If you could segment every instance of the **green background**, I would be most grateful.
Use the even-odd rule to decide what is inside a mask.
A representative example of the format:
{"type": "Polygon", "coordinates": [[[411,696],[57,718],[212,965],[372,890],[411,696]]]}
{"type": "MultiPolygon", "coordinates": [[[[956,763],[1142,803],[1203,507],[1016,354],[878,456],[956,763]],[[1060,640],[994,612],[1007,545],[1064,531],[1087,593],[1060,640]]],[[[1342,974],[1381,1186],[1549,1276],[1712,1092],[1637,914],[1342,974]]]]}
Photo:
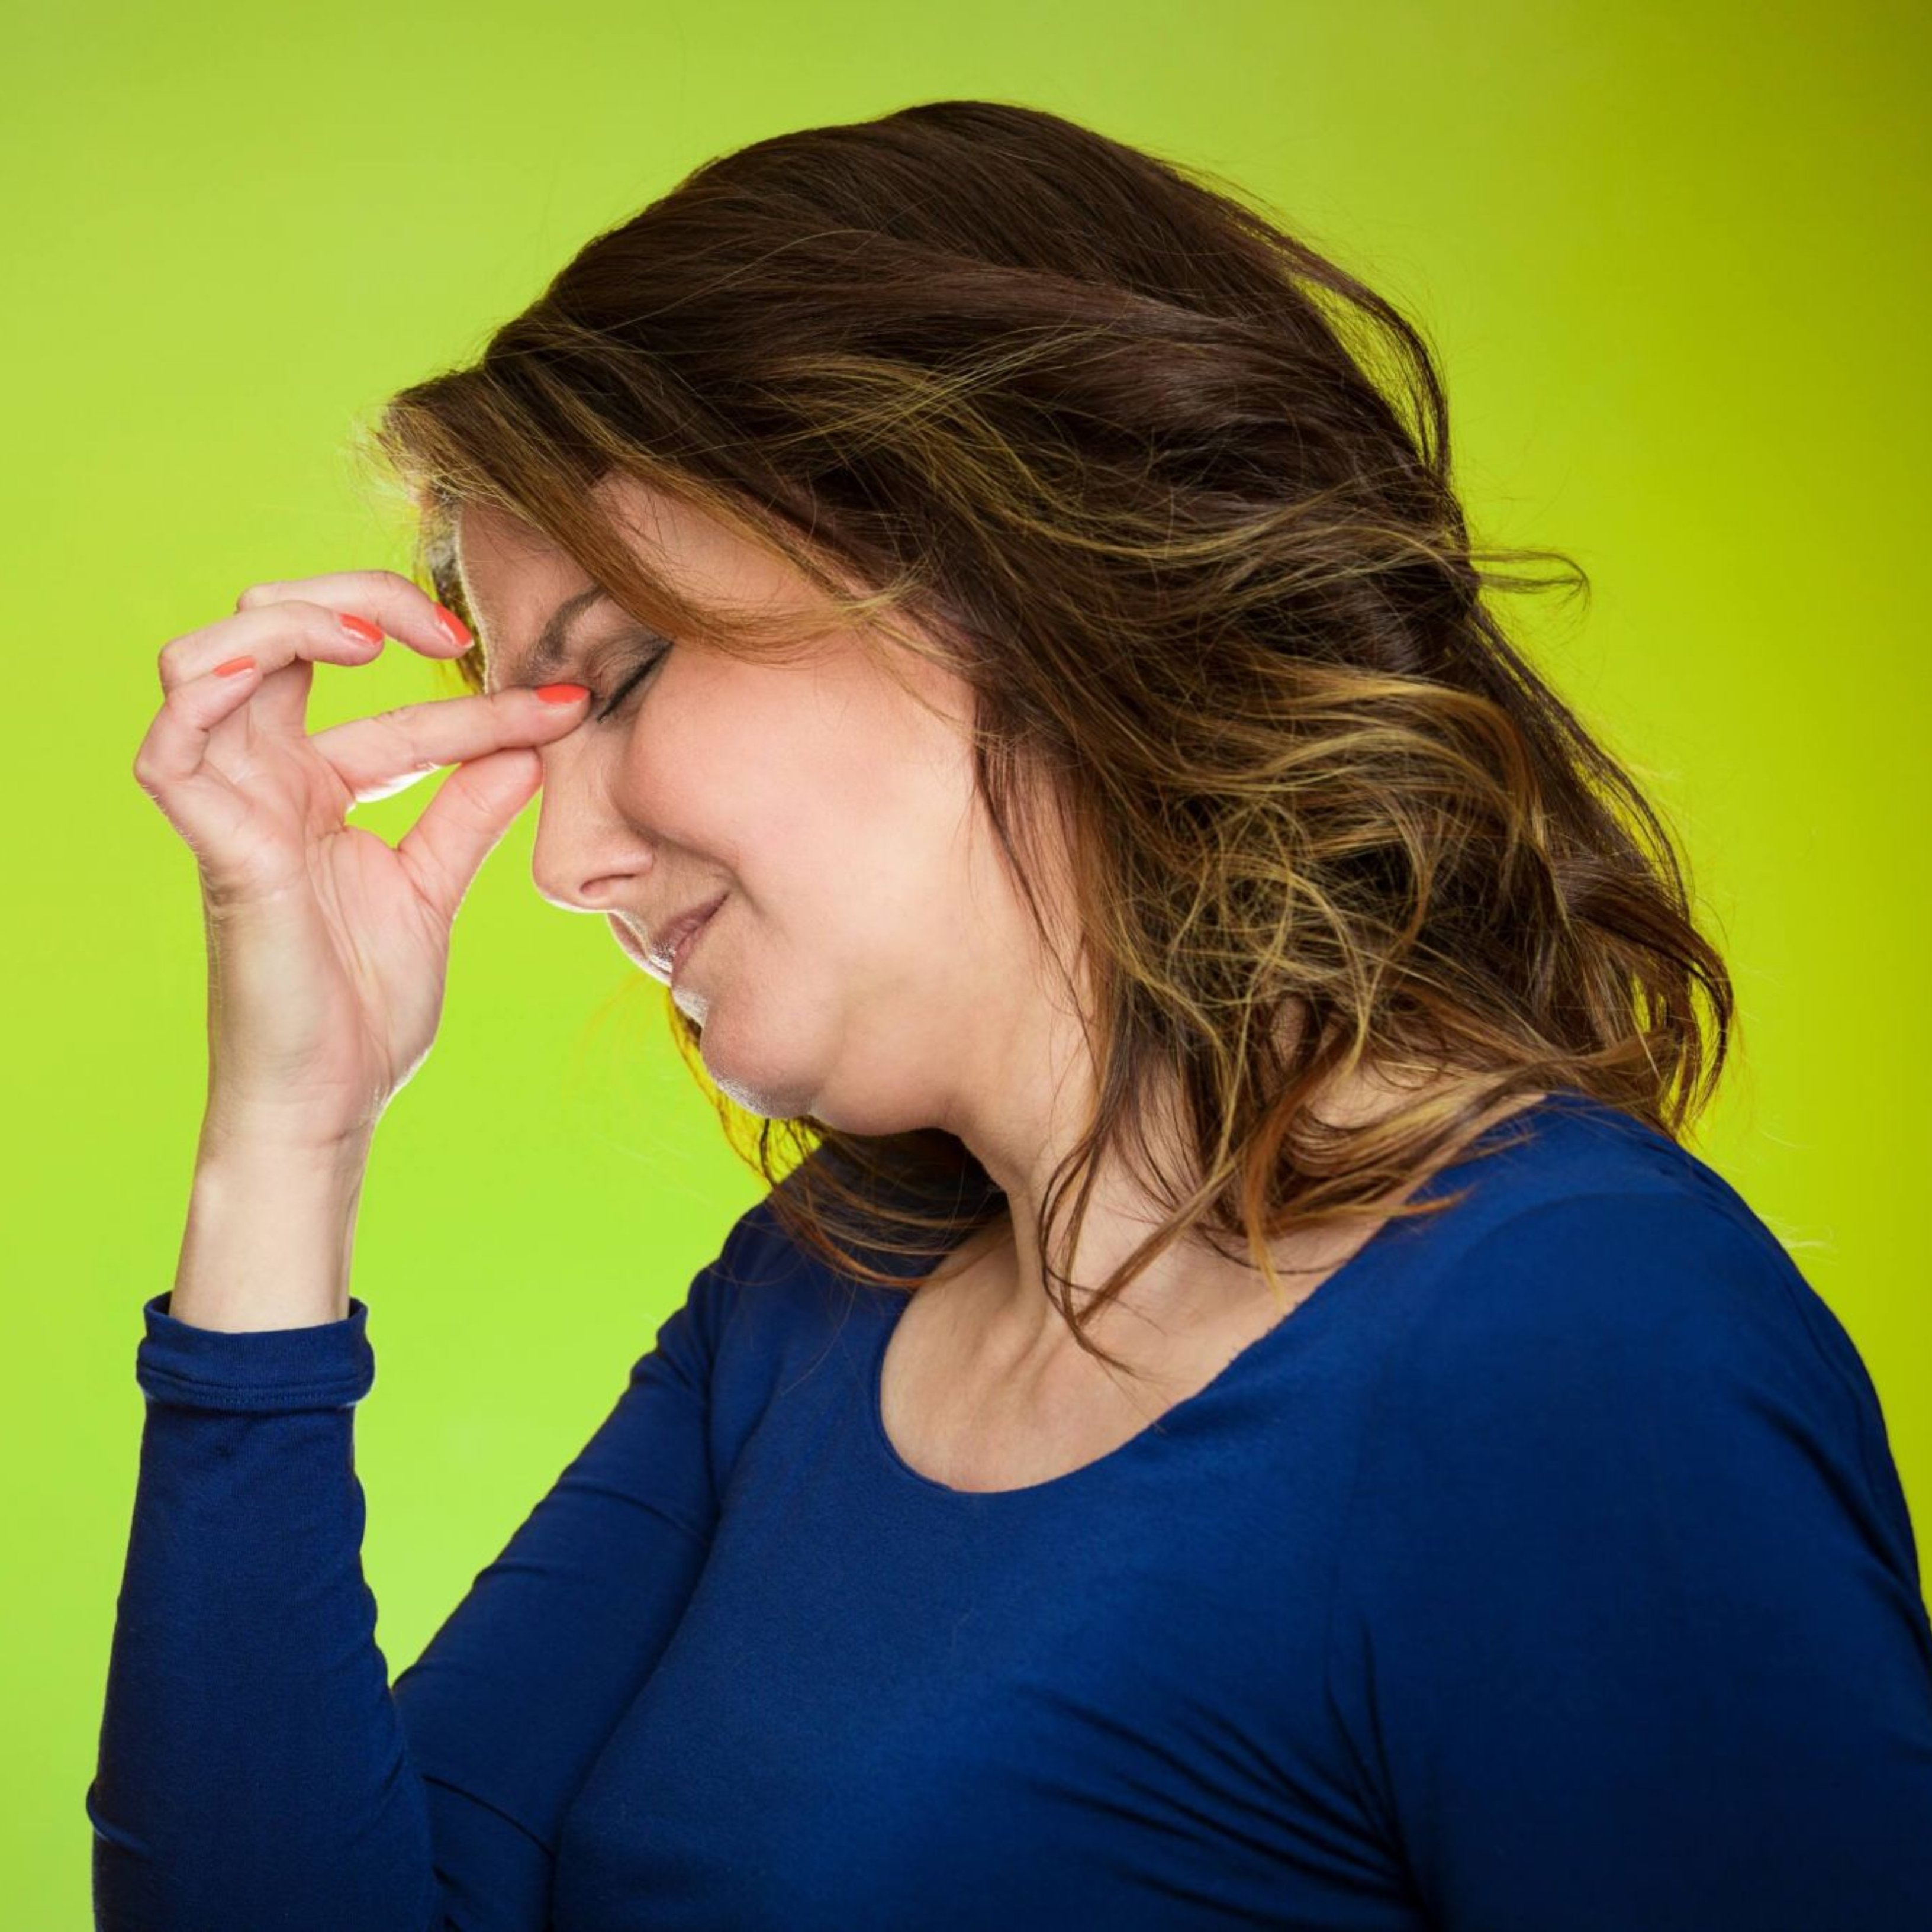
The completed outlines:
{"type": "MultiPolygon", "coordinates": [[[[4,347],[10,458],[0,483],[9,608],[12,1094],[4,1115],[7,1278],[16,1374],[7,1403],[8,1752],[0,1858],[11,1927],[88,1924],[88,1784],[143,1413],[132,1368],[142,1301],[171,1285],[204,1094],[205,960],[192,856],[130,777],[168,639],[226,614],[247,584],[350,566],[407,567],[404,532],[356,491],[348,433],[392,388],[470,354],[580,244],[711,156],[772,132],[968,95],[1042,106],[1243,184],[1421,322],[1443,358],[1460,478],[1478,540],[1567,550],[1594,580],[1589,611],[1511,599],[1538,657],[1678,826],[1742,1003],[1741,1056],[1696,1146],[1787,1242],[1869,1364],[1916,1522],[1932,1522],[1932,1339],[1920,1218],[1926,1166],[1924,610],[1925,14],[1906,5],[1209,4],[743,5],[362,4],[310,10],[74,5],[21,11],[6,32],[4,347]]],[[[355,1292],[370,1304],[380,1378],[356,1424],[381,1646],[399,1672],[582,1443],[758,1183],[729,1154],[671,1048],[658,988],[626,964],[601,920],[563,917],[531,889],[532,806],[486,865],[458,922],[442,1037],[383,1123],[360,1214],[355,1292]]],[[[454,689],[397,645],[370,668],[317,671],[316,725],[454,689]]],[[[418,815],[436,780],[358,814],[392,839],[418,815]]]]}

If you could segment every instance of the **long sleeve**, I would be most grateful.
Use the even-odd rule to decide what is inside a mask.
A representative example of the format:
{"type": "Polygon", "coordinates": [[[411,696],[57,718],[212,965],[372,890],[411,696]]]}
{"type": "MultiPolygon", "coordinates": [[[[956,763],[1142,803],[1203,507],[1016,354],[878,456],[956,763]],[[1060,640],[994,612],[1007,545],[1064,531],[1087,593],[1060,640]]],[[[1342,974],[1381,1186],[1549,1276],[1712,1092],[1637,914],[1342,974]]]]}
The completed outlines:
{"type": "Polygon", "coordinates": [[[741,1220],[632,1372],[613,1411],[392,1690],[374,1634],[376,1605],[361,1568],[365,1502],[353,1464],[353,1409],[374,1380],[364,1303],[338,1323],[254,1334],[208,1330],[174,1319],[165,1294],[147,1303],[135,1372],[147,1399],[133,1519],[110,1662],[97,1773],[88,1789],[97,1925],[104,1932],[541,1932],[559,1823],[591,1762],[670,1638],[705,1558],[718,1509],[706,1427],[710,1369],[755,1208],[741,1220]]]}
{"type": "Polygon", "coordinates": [[[1762,1226],[1696,1192],[1636,1190],[1545,1202],[1514,1216],[1452,1266],[1395,1357],[1370,1425],[1330,1627],[1332,1705],[1360,1768],[1365,1803],[1400,1852],[1429,1922],[1446,1932],[1919,1932],[1932,1925],[1932,1648],[1911,1528],[1875,1393],[1847,1335],[1762,1226]]]}

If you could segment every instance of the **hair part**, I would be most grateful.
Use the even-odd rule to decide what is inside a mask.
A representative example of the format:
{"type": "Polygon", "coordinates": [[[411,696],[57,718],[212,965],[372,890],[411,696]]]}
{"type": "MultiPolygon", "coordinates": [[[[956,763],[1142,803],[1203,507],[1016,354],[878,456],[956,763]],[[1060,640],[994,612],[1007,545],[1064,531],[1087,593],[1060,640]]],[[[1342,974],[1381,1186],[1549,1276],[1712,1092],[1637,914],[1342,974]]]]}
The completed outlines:
{"type": "MultiPolygon", "coordinates": [[[[1555,551],[1473,549],[1452,480],[1445,390],[1424,335],[1392,304],[1217,179],[1031,107],[941,100],[860,122],[787,132],[715,159],[581,250],[472,363],[404,389],[382,408],[372,452],[418,512],[417,570],[466,621],[452,541],[464,505],[490,503],[527,522],[664,635],[766,656],[841,628],[937,658],[972,689],[975,778],[1004,857],[1042,935],[1063,916],[1078,938],[1066,980],[1097,1070],[1093,1118],[1051,1180],[1037,1230],[1050,1294],[1084,1348],[1092,1315],[1175,1240],[1228,1240],[1280,1291],[1270,1244],[1320,1224],[1440,1213],[1462,1196],[1408,1202],[1515,1094],[1581,1092],[1678,1137],[1710,1099],[1732,1041],[1735,1002],[1723,959],[1693,917],[1685,871],[1658,811],[1510,642],[1488,594],[1589,587],[1581,567],[1555,551]],[[597,487],[617,476],[664,494],[795,568],[824,602],[812,620],[700,603],[652,568],[597,487]],[[1078,1309],[1054,1232],[1070,1190],[1074,1252],[1102,1156],[1128,1162],[1169,1218],[1078,1309]],[[1363,1069],[1414,1096],[1367,1122],[1324,1121],[1322,1096],[1363,1069]],[[1172,1172],[1159,1149],[1173,1133],[1190,1171],[1172,1172]]],[[[667,1000],[675,1042],[791,1237],[856,1282],[916,1288],[956,1241],[1004,1211],[1004,1196],[962,1142],[935,1129],[877,1137],[748,1114],[708,1082],[698,1053],[702,1028],[667,1000]]]]}

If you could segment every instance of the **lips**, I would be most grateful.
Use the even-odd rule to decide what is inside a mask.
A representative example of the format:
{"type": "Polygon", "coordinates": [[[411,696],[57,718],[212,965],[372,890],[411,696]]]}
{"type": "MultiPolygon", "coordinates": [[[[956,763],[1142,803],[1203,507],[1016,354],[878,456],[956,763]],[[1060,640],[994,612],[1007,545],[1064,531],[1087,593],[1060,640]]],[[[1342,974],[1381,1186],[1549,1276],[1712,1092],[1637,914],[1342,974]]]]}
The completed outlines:
{"type": "Polygon", "coordinates": [[[665,981],[670,976],[674,951],[688,931],[694,932],[714,914],[729,893],[722,892],[712,900],[683,914],[647,944],[628,918],[614,912],[606,914],[607,922],[621,950],[639,968],[665,981]]]}
{"type": "Polygon", "coordinates": [[[682,916],[668,926],[650,949],[654,964],[668,975],[675,963],[679,947],[713,915],[728,895],[721,892],[714,899],[682,916]]]}

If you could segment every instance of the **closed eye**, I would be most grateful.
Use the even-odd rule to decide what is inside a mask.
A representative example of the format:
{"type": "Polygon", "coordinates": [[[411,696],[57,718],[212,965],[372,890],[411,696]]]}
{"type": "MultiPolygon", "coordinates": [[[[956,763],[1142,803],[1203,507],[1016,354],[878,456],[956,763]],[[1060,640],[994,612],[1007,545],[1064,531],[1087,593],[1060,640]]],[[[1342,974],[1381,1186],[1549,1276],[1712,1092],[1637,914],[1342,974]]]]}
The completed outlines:
{"type": "Polygon", "coordinates": [[[596,714],[598,722],[613,716],[632,690],[663,660],[670,647],[667,640],[658,640],[660,647],[650,652],[644,661],[622,682],[607,704],[596,714]]]}

